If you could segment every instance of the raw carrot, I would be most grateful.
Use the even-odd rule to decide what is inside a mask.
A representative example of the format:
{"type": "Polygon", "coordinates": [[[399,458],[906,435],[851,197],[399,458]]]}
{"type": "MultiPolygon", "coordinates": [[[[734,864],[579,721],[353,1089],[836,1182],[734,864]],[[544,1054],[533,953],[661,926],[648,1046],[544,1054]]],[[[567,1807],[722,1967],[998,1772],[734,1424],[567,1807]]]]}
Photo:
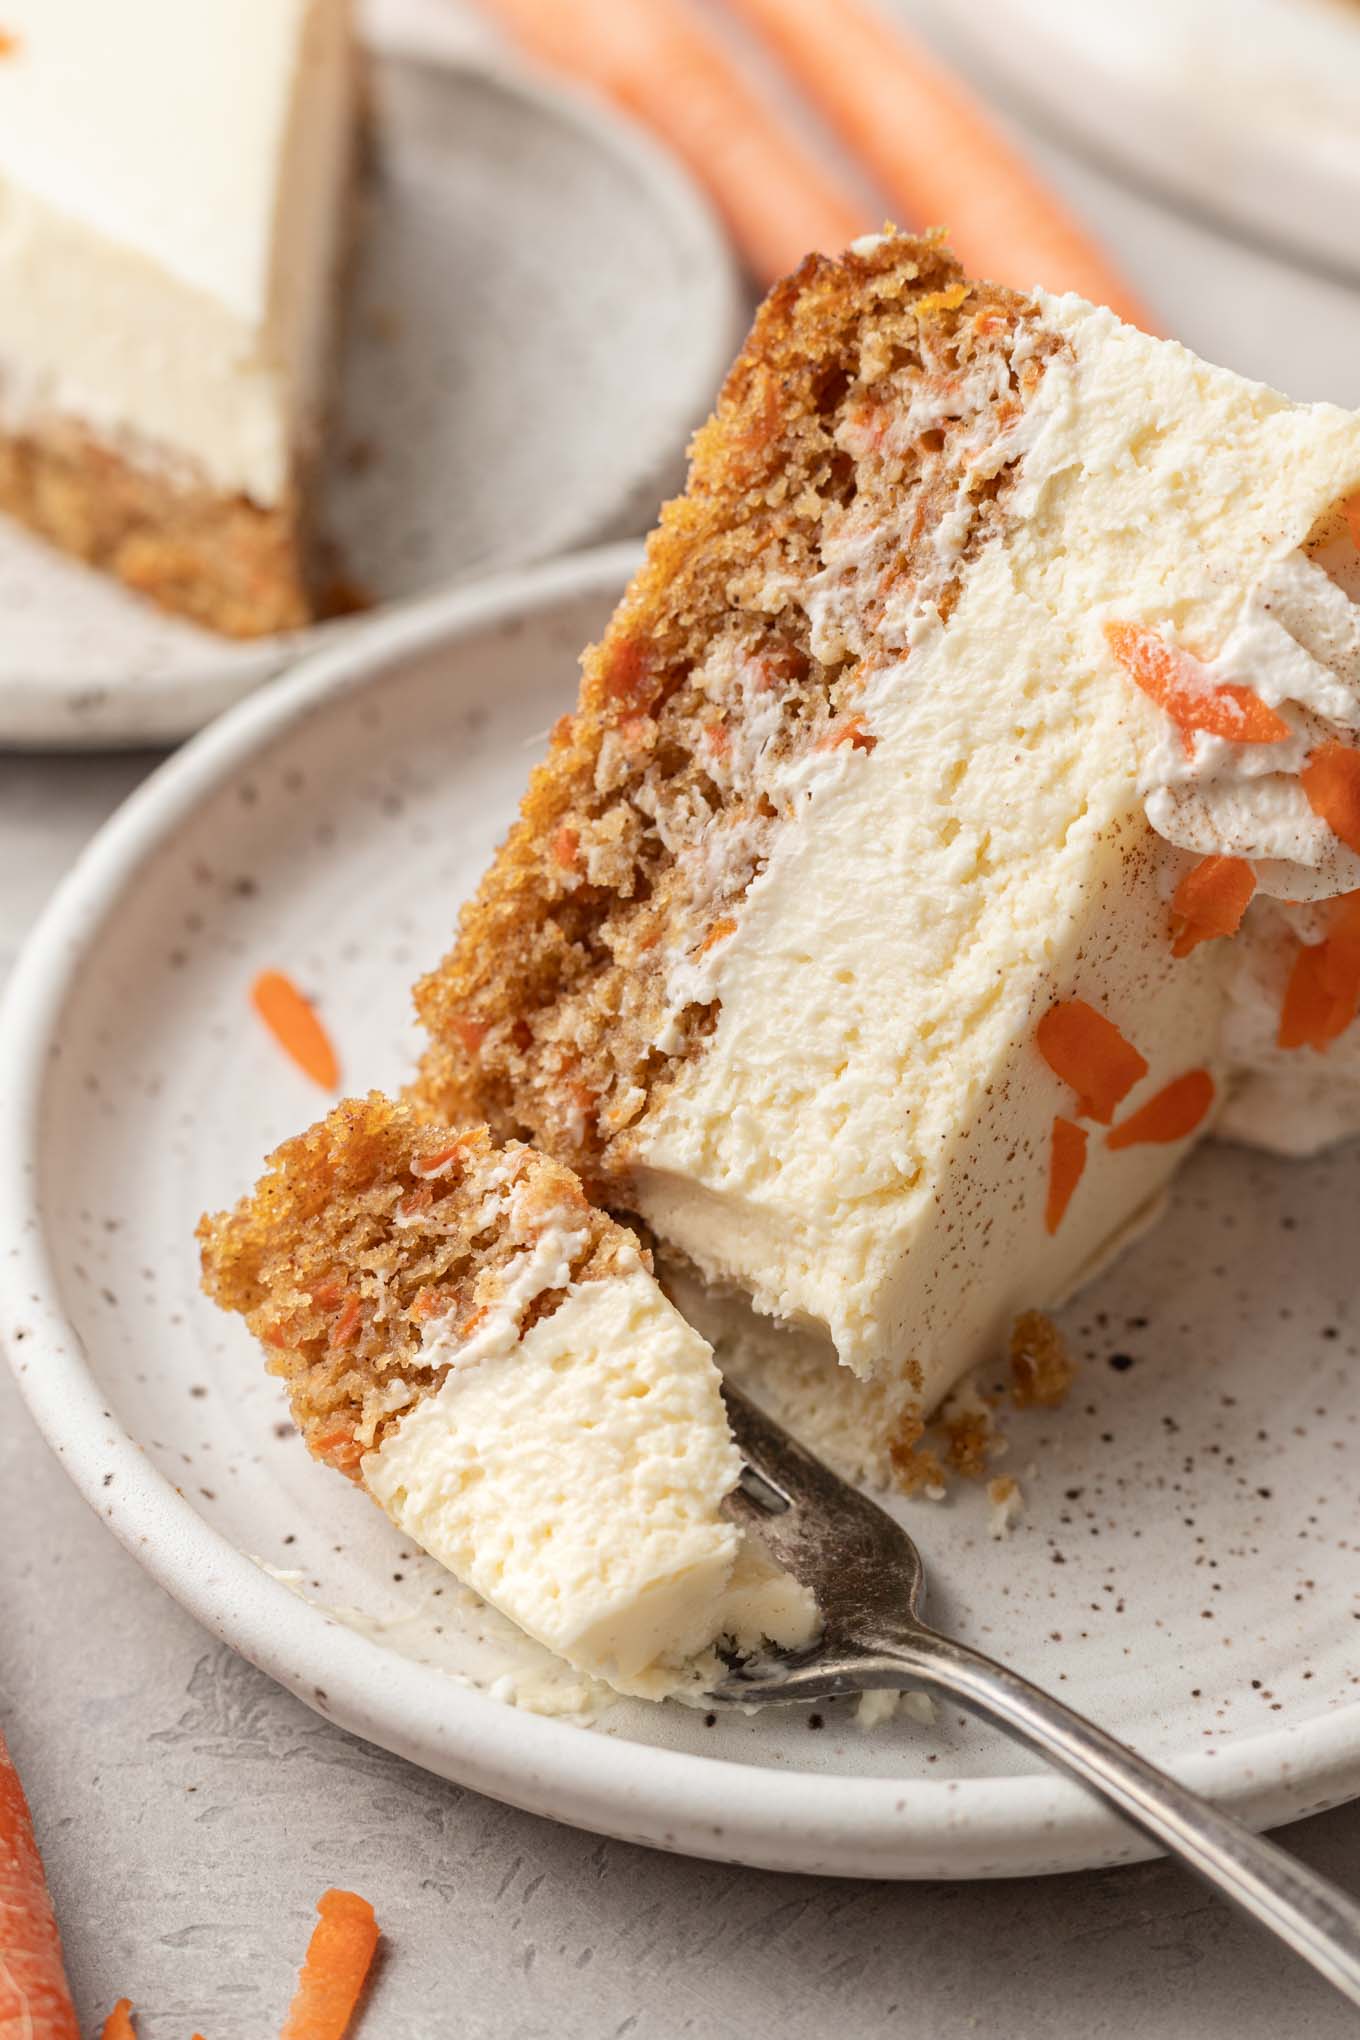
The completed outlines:
{"type": "Polygon", "coordinates": [[[1208,855],[1186,873],[1177,886],[1172,901],[1173,955],[1182,959],[1203,941],[1235,934],[1256,889],[1256,876],[1249,861],[1232,856],[1208,855]]]}
{"type": "Polygon", "coordinates": [[[1360,853],[1360,752],[1332,741],[1313,752],[1300,773],[1300,780],[1311,807],[1346,846],[1360,853]]]}
{"type": "Polygon", "coordinates": [[[1235,742],[1257,744],[1280,742],[1292,735],[1288,724],[1249,689],[1234,684],[1210,685],[1200,662],[1147,627],[1108,622],[1104,633],[1113,653],[1132,679],[1184,732],[1201,731],[1235,742]]]}
{"type": "Polygon", "coordinates": [[[318,1901],[319,1922],[313,1932],[299,1978],[298,1988],[281,2035],[281,2040],[342,2040],[361,1994],[379,1936],[372,1906],[354,1893],[331,1888],[318,1901]]]}
{"type": "Polygon", "coordinates": [[[1357,550],[1360,550],[1360,494],[1356,494],[1345,500],[1341,507],[1350,537],[1357,550]]]}
{"type": "Polygon", "coordinates": [[[744,76],[721,42],[681,0],[480,0],[531,55],[603,92],[667,142],[706,189],[756,276],[767,285],[796,267],[809,250],[836,253],[867,228],[867,212],[794,136],[744,76]]]}
{"type": "Polygon", "coordinates": [[[340,1074],[338,1061],[332,1042],[314,1008],[289,977],[279,971],[267,970],[258,974],[251,987],[251,1004],[282,1048],[305,1074],[324,1089],[333,1091],[339,1088],[340,1074]]]}
{"type": "Polygon", "coordinates": [[[1277,1040],[1279,1046],[1288,1049],[1309,1046],[1321,1053],[1353,1023],[1360,1008],[1360,892],[1338,896],[1328,905],[1328,932],[1320,944],[1300,944],[1287,983],[1277,1040]]]}
{"type": "Polygon", "coordinates": [[[983,104],[896,21],[890,23],[861,0],[729,0],[732,8],[762,35],[847,144],[877,177],[890,199],[917,226],[943,224],[960,259],[969,272],[1027,291],[1038,285],[1057,291],[1074,291],[1150,332],[1156,330],[1148,311],[1098,245],[1006,139],[983,104]]]}
{"type": "Polygon", "coordinates": [[[1052,1131],[1048,1189],[1045,1214],[1045,1229],[1051,1237],[1058,1229],[1085,1167],[1088,1137],[1087,1130],[1061,1116],[1055,1116],[1052,1131]]]}
{"type": "Polygon", "coordinates": [[[4,1742],[0,1736],[0,2040],[80,2040],[64,1968],[59,1933],[23,1788],[4,1742]]]}
{"type": "Polygon", "coordinates": [[[1167,1085],[1129,1118],[1113,1128],[1107,1137],[1107,1146],[1115,1151],[1141,1144],[1175,1142],[1186,1138],[1199,1127],[1212,1105],[1215,1088],[1210,1072],[1201,1068],[1189,1072],[1167,1085]]]}
{"type": "Polygon", "coordinates": [[[127,1998],[120,1998],[104,2022],[101,2034],[101,2040],[137,2040],[131,2019],[131,2001],[127,1998]]]}
{"type": "Polygon", "coordinates": [[[1039,1051],[1054,1073],[1078,1093],[1078,1114],[1108,1125],[1119,1102],[1148,1071],[1148,1063],[1111,1021],[1082,999],[1058,1002],[1041,1017],[1036,1036],[1039,1051]]]}

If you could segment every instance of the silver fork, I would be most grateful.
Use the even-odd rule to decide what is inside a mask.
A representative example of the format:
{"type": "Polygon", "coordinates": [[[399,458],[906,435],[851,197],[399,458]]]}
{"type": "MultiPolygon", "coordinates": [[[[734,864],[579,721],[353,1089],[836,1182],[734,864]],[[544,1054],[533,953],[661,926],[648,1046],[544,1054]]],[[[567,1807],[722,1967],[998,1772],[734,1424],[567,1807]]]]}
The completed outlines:
{"type": "Polygon", "coordinates": [[[718,1704],[810,1702],[872,1690],[922,1686],[948,1696],[1069,1773],[1277,1936],[1353,2002],[1360,2004],[1360,1906],[1344,1892],[1194,1793],[1059,1700],[1000,1663],[930,1628],[923,1620],[925,1573],[917,1546],[893,1518],[828,1468],[728,1382],[723,1384],[728,1414],[746,1468],[726,1507],[734,1520],[757,1531],[772,1556],[815,1595],[824,1625],[818,1640],[801,1650],[735,1660],[709,1697],[718,1704]]]}

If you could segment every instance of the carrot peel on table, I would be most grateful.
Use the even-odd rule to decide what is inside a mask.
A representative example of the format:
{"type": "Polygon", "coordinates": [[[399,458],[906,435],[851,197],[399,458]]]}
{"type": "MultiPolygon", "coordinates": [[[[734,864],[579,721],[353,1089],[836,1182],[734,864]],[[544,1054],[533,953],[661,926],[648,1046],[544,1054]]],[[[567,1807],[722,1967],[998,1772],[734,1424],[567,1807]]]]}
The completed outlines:
{"type": "Polygon", "coordinates": [[[867,228],[868,212],[791,132],[745,77],[720,38],[681,0],[557,0],[479,0],[482,7],[505,27],[531,56],[600,90],[667,142],[705,187],[755,274],[768,285],[796,267],[809,250],[836,254],[867,228]]]}
{"type": "Polygon", "coordinates": [[[120,1998],[108,2015],[101,2030],[101,2040],[137,2040],[131,2019],[131,2001],[127,1998],[120,1998]]]}
{"type": "Polygon", "coordinates": [[[1203,941],[1235,935],[1258,884],[1252,866],[1245,859],[1211,854],[1200,861],[1180,880],[1172,899],[1173,956],[1183,958],[1203,941]]]}
{"type": "Polygon", "coordinates": [[[331,1888],[318,1901],[319,1922],[313,1932],[299,1978],[297,1992],[281,2034],[281,2040],[342,2040],[360,1998],[379,1938],[372,1905],[354,1893],[331,1888]]]}
{"type": "Polygon", "coordinates": [[[1061,1116],[1055,1116],[1052,1130],[1049,1177],[1045,1216],[1045,1229],[1050,1236],[1056,1234],[1084,1170],[1088,1140],[1087,1130],[1061,1116]]]}
{"type": "Polygon", "coordinates": [[[1107,1137],[1107,1146],[1114,1151],[1142,1144],[1168,1144],[1188,1138],[1203,1122],[1212,1106],[1215,1090],[1213,1079],[1207,1070],[1198,1068],[1174,1080],[1128,1118],[1113,1128],[1107,1137]]]}
{"type": "Polygon", "coordinates": [[[1106,639],[1116,659],[1144,693],[1187,734],[1199,731],[1234,742],[1252,744],[1276,743],[1288,739],[1292,733],[1287,722],[1249,689],[1232,683],[1211,684],[1201,662],[1148,627],[1112,622],[1104,625],[1106,639]]]}
{"type": "Polygon", "coordinates": [[[340,1085],[339,1061],[330,1037],[312,1005],[289,977],[275,969],[260,972],[251,986],[251,1002],[259,1017],[294,1063],[321,1088],[334,1092],[340,1085]]]}
{"type": "Polygon", "coordinates": [[[1346,846],[1360,854],[1360,752],[1333,741],[1314,751],[1300,772],[1300,781],[1311,808],[1346,846]]]}
{"type": "Polygon", "coordinates": [[[23,1788],[4,1742],[0,1737],[0,2040],[81,2040],[64,1969],[59,1932],[23,1788]]]}
{"type": "Polygon", "coordinates": [[[862,0],[727,0],[732,10],[759,33],[858,159],[876,176],[890,200],[917,228],[942,224],[967,271],[1026,292],[1038,284],[1056,291],[1074,291],[1148,331],[1156,330],[1146,309],[1110,260],[1007,140],[982,103],[895,20],[890,22],[862,0]]]}
{"type": "Polygon", "coordinates": [[[1149,1069],[1145,1059],[1112,1022],[1085,1001],[1074,999],[1055,1003],[1040,1020],[1037,1033],[1038,1049],[1052,1071],[1078,1093],[1078,1114],[1109,1125],[1116,1107],[1149,1069]]]}

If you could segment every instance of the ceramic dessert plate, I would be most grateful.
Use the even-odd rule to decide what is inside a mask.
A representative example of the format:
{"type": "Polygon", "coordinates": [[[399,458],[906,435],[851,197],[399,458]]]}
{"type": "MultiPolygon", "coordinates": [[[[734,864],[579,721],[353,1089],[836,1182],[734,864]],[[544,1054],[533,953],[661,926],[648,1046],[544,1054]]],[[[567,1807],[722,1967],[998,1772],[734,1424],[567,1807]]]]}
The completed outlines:
{"type": "MultiPolygon", "coordinates": [[[[715,1719],[675,1705],[610,1707],[549,1667],[408,1546],[361,1494],[307,1457],[242,1325],[219,1316],[198,1293],[193,1221],[252,1182],[264,1152],[327,1106],[252,1015],[247,990],[261,967],[286,968],[314,998],[339,1049],[347,1090],[399,1083],[415,1052],[406,987],[439,954],[552,722],[573,697],[576,650],[602,626],[631,560],[615,548],[410,608],[242,705],[163,767],[107,826],[57,896],[10,984],[0,1042],[0,1331],[36,1420],[92,1506],[158,1580],[205,1624],[331,1719],[439,1773],[543,1814],[658,1846],[787,1869],[895,1877],[1011,1875],[1131,1859],[1144,1847],[1083,1795],[954,1712],[863,1727],[850,1706],[715,1719]]],[[[1064,1408],[1002,1417],[1026,1506],[1008,1538],[993,1542],[980,1490],[899,1504],[925,1554],[939,1621],[1050,1685],[1216,1800],[1265,1825],[1360,1793],[1360,1634],[1354,1493],[1360,1409],[1353,1218],[1360,1182],[1356,1147],[1299,1166],[1218,1146],[1191,1161],[1165,1220],[1062,1316],[1079,1374],[1064,1408]]],[[[768,1384],[779,1378],[778,1338],[729,1355],[768,1384]]]]}
{"type": "MultiPolygon", "coordinates": [[[[338,398],[319,506],[347,590],[384,612],[452,584],[637,528],[681,478],[686,436],[707,412],[738,338],[746,303],[723,233],[684,173],[638,129],[584,99],[486,68],[391,57],[373,63],[374,142],[347,302],[338,398]]],[[[0,743],[91,746],[178,740],[310,650],[364,625],[365,616],[288,635],[235,643],[171,616],[0,518],[0,743]]]]}

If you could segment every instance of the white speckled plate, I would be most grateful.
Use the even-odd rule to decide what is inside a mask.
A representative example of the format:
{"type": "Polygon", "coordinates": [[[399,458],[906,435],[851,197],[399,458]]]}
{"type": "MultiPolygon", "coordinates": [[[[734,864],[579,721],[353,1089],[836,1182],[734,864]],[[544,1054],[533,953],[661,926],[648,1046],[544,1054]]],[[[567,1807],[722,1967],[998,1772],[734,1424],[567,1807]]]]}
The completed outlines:
{"type": "MultiPolygon", "coordinates": [[[[629,563],[611,550],[415,608],[239,708],[159,771],[101,833],[58,896],[12,980],[0,1041],[0,1331],[35,1417],[92,1505],[158,1579],[209,1627],[330,1717],[434,1770],[542,1813],[633,1839],[740,1862],[873,1876],[974,1876],[1070,1868],[1138,1856],[1143,1846],[1073,1788],[950,1713],[931,1731],[900,1721],[868,1733],[840,1708],[717,1721],[677,1708],[614,1708],[593,1728],[518,1711],[449,1675],[491,1676],[496,1643],[434,1591],[438,1579],[357,1492],[305,1457],[247,1334],[198,1296],[192,1223],[249,1183],[265,1150],[325,1104],[253,1020],[246,988],[259,967],[285,965],[320,1002],[353,1089],[400,1080],[413,1051],[406,985],[439,952],[551,722],[572,697],[575,649],[599,628],[629,563]],[[291,1574],[302,1599],[254,1561],[291,1574]],[[358,1610],[366,1635],[328,1611],[358,1610]]],[[[1008,1542],[989,1541],[982,1495],[904,1505],[928,1556],[939,1617],[1056,1687],[1208,1793],[1264,1824],[1360,1793],[1360,1575],[1355,1471],[1360,1425],[1354,1214],[1360,1194],[1360,1148],[1302,1167],[1217,1148],[1191,1164],[1166,1221],[1066,1315],[1082,1370],[1067,1408],[1009,1419],[1011,1458],[1029,1502],[1008,1542]]]]}
{"type": "MultiPolygon", "coordinates": [[[[322,486],[322,520],[352,581],[383,610],[457,582],[551,556],[588,540],[638,531],[652,516],[658,496],[680,480],[686,437],[707,411],[738,339],[746,300],[722,231],[686,175],[640,131],[594,102],[492,70],[390,57],[373,64],[377,166],[367,189],[349,306],[338,414],[322,486]]],[[[95,746],[178,740],[306,653],[364,625],[362,619],[236,644],[170,616],[0,519],[0,743],[95,746]]]]}

